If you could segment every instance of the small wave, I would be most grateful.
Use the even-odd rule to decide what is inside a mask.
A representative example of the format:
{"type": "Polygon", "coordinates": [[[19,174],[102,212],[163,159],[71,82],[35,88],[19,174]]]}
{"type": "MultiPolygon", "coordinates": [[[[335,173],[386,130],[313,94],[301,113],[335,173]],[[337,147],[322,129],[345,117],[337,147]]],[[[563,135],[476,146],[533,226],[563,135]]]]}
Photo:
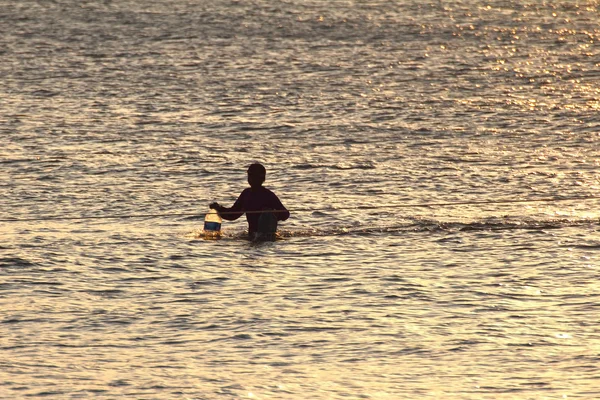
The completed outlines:
{"type": "MultiPolygon", "coordinates": [[[[567,219],[535,220],[531,219],[523,220],[509,220],[501,218],[493,218],[480,221],[462,222],[451,222],[426,219],[417,219],[407,222],[384,226],[348,226],[338,225],[325,228],[289,229],[280,229],[277,233],[276,239],[349,235],[370,235],[393,234],[408,232],[467,232],[515,230],[526,230],[543,232],[547,230],[590,225],[599,225],[600,221],[593,219],[581,219],[577,220],[567,219]]],[[[188,239],[197,240],[202,239],[237,240],[241,239],[248,240],[248,231],[234,231],[222,230],[220,238],[206,237],[200,228],[184,235],[188,239]]],[[[600,244],[590,244],[589,248],[600,248],[600,244]]]]}
{"type": "Polygon", "coordinates": [[[365,170],[376,169],[377,167],[375,162],[349,163],[342,162],[334,164],[328,164],[312,163],[298,164],[291,167],[293,169],[305,170],[316,169],[346,170],[354,170],[352,169],[365,170]]]}
{"type": "MultiPolygon", "coordinates": [[[[593,224],[598,225],[600,221],[592,220],[574,220],[558,219],[560,220],[530,221],[486,221],[464,222],[448,222],[432,220],[424,220],[385,226],[340,226],[323,229],[291,230],[283,230],[277,233],[283,238],[294,237],[319,236],[352,235],[391,234],[406,232],[453,232],[517,230],[529,230],[542,231],[552,229],[559,229],[568,227],[589,225],[593,224]]],[[[600,245],[596,245],[592,247],[600,247],[600,245]]]]}
{"type": "Polygon", "coordinates": [[[599,243],[581,244],[576,244],[571,247],[573,247],[583,249],[588,249],[593,250],[597,249],[600,250],[600,241],[599,243]]]}
{"type": "Polygon", "coordinates": [[[7,257],[3,258],[0,258],[0,268],[29,267],[35,266],[36,264],[27,260],[17,257],[7,257]]]}
{"type": "Polygon", "coordinates": [[[539,220],[530,219],[522,220],[494,219],[487,219],[483,221],[477,221],[464,223],[458,222],[442,222],[432,224],[437,225],[439,230],[458,231],[466,232],[467,231],[487,231],[510,230],[532,230],[541,231],[551,229],[559,229],[568,227],[590,225],[598,225],[600,221],[588,219],[561,219],[539,220]]]}

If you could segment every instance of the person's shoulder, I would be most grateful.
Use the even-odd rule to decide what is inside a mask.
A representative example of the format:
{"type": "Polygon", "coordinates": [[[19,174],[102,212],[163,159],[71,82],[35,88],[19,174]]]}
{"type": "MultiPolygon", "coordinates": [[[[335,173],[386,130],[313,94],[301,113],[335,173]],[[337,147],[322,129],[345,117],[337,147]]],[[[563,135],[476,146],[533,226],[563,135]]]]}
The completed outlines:
{"type": "Polygon", "coordinates": [[[239,196],[240,198],[243,197],[244,197],[250,194],[251,190],[251,188],[249,187],[243,190],[239,196]]]}
{"type": "Polygon", "coordinates": [[[268,195],[276,196],[274,192],[271,190],[263,186],[262,189],[265,193],[270,194],[268,195]]]}

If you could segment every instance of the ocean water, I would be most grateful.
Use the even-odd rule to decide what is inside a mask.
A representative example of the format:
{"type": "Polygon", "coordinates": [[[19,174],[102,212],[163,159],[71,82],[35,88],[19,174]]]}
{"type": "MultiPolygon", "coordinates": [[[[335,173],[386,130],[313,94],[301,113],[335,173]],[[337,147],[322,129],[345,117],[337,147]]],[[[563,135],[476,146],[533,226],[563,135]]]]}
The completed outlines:
{"type": "Polygon", "coordinates": [[[274,1],[194,0],[0,1],[0,221],[0,398],[116,399],[600,399],[600,89],[599,2],[595,0],[540,1],[524,0],[381,1],[338,0],[274,1]],[[245,169],[256,160],[268,167],[266,186],[276,192],[293,215],[280,225],[280,240],[255,244],[244,239],[245,221],[225,222],[222,240],[203,240],[202,221],[212,200],[229,206],[246,186],[245,169]]]}

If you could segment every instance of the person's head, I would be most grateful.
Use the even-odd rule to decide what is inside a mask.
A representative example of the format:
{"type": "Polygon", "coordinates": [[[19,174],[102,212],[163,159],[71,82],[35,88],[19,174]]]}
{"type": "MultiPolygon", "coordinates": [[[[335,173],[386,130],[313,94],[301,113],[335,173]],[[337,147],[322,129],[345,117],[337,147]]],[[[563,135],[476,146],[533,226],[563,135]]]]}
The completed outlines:
{"type": "Polygon", "coordinates": [[[258,163],[253,163],[255,164],[250,165],[247,171],[248,175],[248,182],[251,187],[261,187],[264,182],[266,178],[266,169],[262,164],[258,163]]]}

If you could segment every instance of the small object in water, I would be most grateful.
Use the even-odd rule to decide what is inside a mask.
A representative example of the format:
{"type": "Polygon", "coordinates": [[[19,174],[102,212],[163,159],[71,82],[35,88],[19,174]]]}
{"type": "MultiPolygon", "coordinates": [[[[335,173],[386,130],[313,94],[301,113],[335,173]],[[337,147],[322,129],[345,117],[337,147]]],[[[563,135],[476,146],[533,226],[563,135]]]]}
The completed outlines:
{"type": "Polygon", "coordinates": [[[219,238],[221,235],[221,229],[222,219],[216,210],[212,209],[205,215],[204,230],[204,236],[207,238],[219,238]]]}

